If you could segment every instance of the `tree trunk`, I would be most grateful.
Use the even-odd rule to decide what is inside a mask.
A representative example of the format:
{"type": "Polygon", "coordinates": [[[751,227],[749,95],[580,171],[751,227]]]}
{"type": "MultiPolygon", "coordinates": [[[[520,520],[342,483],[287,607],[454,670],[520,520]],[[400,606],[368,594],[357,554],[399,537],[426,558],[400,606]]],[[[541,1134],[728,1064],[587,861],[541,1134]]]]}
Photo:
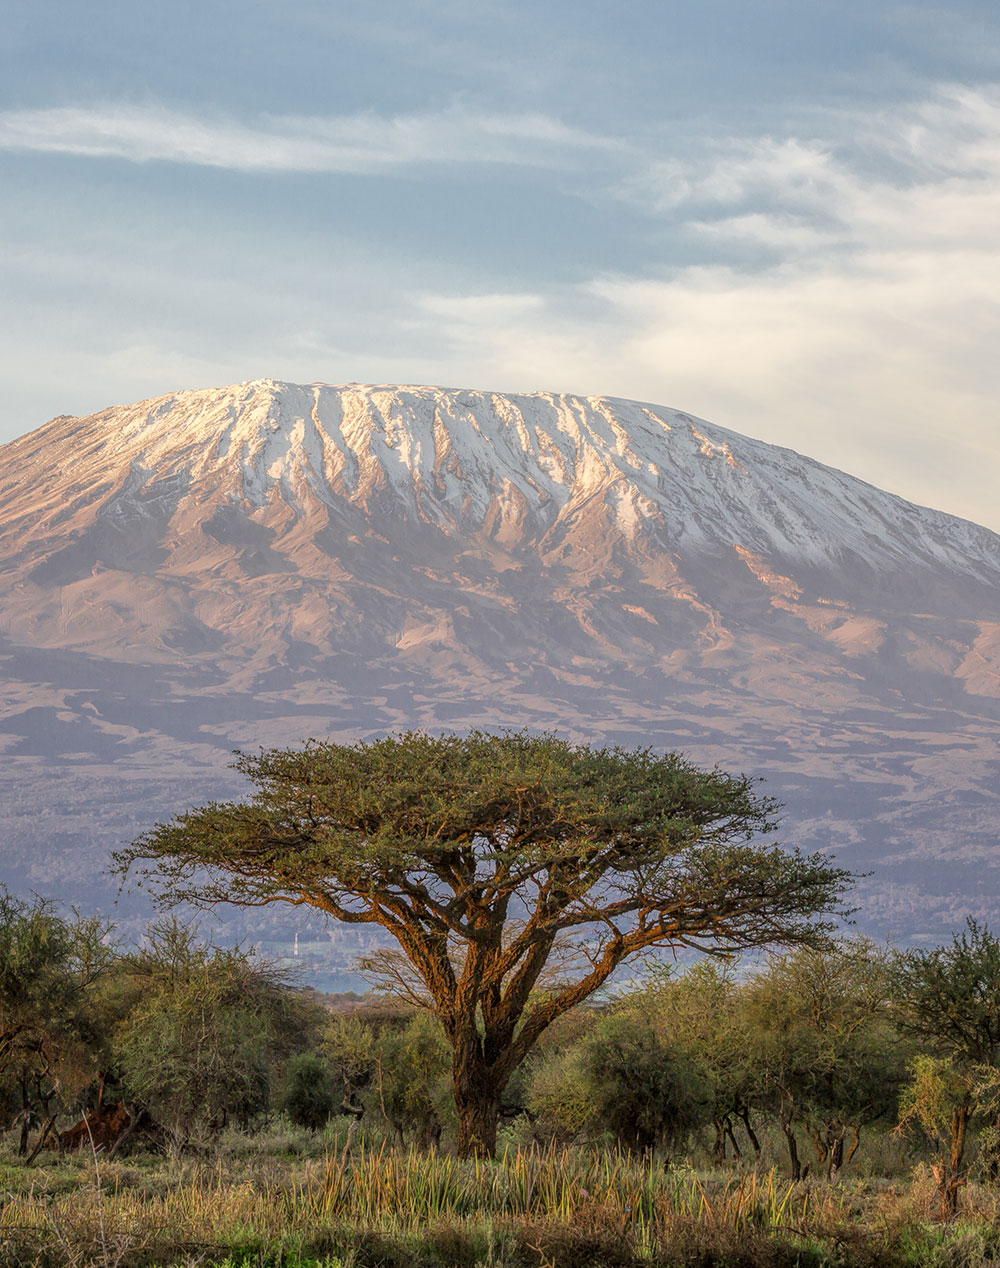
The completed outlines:
{"type": "Polygon", "coordinates": [[[27,1153],[31,1119],[30,1103],[26,1084],[22,1079],[20,1085],[22,1109],[21,1114],[21,1123],[18,1156],[23,1158],[27,1153]]]}
{"type": "Polygon", "coordinates": [[[834,1139],[830,1149],[828,1172],[828,1180],[832,1182],[836,1180],[844,1164],[844,1139],[846,1131],[846,1125],[839,1128],[839,1133],[834,1139]]]}
{"type": "Polygon", "coordinates": [[[44,1145],[49,1134],[55,1123],[58,1116],[57,1114],[51,1114],[45,1121],[35,1144],[31,1152],[26,1161],[26,1166],[32,1166],[34,1162],[44,1145]]]}
{"type": "Polygon", "coordinates": [[[760,1141],[753,1128],[750,1120],[749,1111],[744,1109],[739,1114],[754,1153],[755,1161],[760,1159],[762,1149],[760,1141]]]}
{"type": "Polygon", "coordinates": [[[26,1107],[21,1114],[21,1120],[18,1153],[18,1157],[24,1157],[28,1151],[28,1143],[30,1131],[30,1112],[26,1107]]]}
{"type": "Polygon", "coordinates": [[[963,1165],[967,1129],[972,1110],[968,1105],[960,1105],[952,1111],[950,1150],[947,1157],[942,1157],[940,1167],[931,1167],[939,1190],[941,1219],[946,1222],[951,1221],[957,1215],[959,1191],[966,1183],[963,1165]]]}
{"type": "MultiPolygon", "coordinates": [[[[134,1133],[140,1120],[141,1111],[137,1109],[135,1105],[125,1106],[128,1117],[127,1124],[111,1144],[107,1154],[108,1162],[114,1159],[134,1133]]],[[[101,1100],[98,1099],[98,1112],[100,1112],[101,1100]]],[[[103,1083],[100,1092],[103,1094],[103,1083]]]]}
{"type": "Polygon", "coordinates": [[[453,1039],[452,1087],[457,1116],[457,1152],[460,1159],[477,1157],[492,1158],[495,1154],[501,1095],[507,1079],[501,1079],[486,1061],[478,1032],[464,1033],[457,1042],[453,1039]]]}
{"type": "Polygon", "coordinates": [[[726,1135],[732,1146],[735,1158],[742,1161],[742,1152],[736,1139],[734,1133],[731,1119],[727,1117],[725,1120],[725,1129],[726,1135]]]}
{"type": "Polygon", "coordinates": [[[791,1175],[792,1181],[799,1181],[802,1177],[802,1170],[798,1152],[797,1141],[793,1130],[790,1124],[786,1123],[782,1125],[786,1139],[789,1156],[791,1175]]]}
{"type": "Polygon", "coordinates": [[[465,1092],[461,1096],[456,1092],[455,1098],[458,1122],[457,1141],[457,1152],[460,1159],[478,1157],[491,1158],[495,1155],[497,1126],[499,1117],[499,1095],[484,1089],[476,1095],[465,1092]]]}

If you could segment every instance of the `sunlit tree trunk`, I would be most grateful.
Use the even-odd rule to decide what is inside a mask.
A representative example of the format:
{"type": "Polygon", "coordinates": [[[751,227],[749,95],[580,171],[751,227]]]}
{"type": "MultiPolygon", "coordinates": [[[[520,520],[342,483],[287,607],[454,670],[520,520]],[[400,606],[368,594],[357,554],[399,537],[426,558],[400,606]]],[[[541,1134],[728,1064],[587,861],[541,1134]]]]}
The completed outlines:
{"type": "Polygon", "coordinates": [[[941,1158],[939,1165],[931,1167],[939,1192],[941,1220],[950,1221],[957,1215],[959,1191],[967,1183],[963,1165],[967,1131],[972,1112],[970,1105],[964,1104],[955,1107],[952,1112],[951,1125],[951,1136],[948,1153],[941,1158]]]}

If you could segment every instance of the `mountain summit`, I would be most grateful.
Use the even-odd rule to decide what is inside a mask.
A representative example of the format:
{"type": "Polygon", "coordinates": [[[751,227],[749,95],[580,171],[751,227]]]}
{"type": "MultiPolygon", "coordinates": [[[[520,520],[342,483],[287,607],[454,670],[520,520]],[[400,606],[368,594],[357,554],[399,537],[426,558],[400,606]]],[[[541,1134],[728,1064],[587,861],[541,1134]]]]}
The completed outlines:
{"type": "Polygon", "coordinates": [[[234,791],[224,764],[233,745],[299,743],[310,735],[359,736],[402,726],[539,725],[582,739],[686,748],[696,759],[763,773],[787,806],[788,836],[806,846],[833,846],[844,864],[874,869],[867,923],[909,933],[928,919],[946,925],[967,908],[995,917],[996,723],[1000,714],[1000,538],[982,527],[914,505],[809,459],[659,406],[607,398],[502,394],[421,387],[296,385],[260,380],[216,390],[186,391],[81,418],[60,417],[0,450],[0,645],[10,701],[0,731],[20,792],[7,819],[7,872],[35,878],[41,856],[70,876],[97,863],[107,846],[192,799],[234,791]],[[56,778],[61,789],[44,844],[37,823],[17,809],[56,778]]]}

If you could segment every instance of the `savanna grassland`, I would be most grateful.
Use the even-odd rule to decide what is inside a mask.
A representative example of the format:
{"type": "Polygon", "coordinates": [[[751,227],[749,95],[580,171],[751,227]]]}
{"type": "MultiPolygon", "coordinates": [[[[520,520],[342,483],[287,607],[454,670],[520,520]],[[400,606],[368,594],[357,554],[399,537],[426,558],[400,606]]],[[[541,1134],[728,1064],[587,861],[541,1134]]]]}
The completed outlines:
{"type": "Polygon", "coordinates": [[[927,1165],[913,1162],[894,1140],[876,1139],[850,1179],[792,1181],[769,1159],[757,1168],[680,1163],[665,1169],[661,1157],[635,1157],[615,1148],[506,1147],[495,1161],[460,1161],[448,1153],[415,1151],[362,1140],[347,1158],[335,1125],[318,1135],[282,1124],[248,1137],[226,1132],[210,1157],[138,1155],[120,1160],[48,1157],[29,1171],[6,1159],[2,1174],[6,1202],[0,1220],[0,1262],[42,1268],[89,1265],[143,1268],[198,1265],[267,1268],[481,1265],[624,1268],[635,1265],[753,1268],[790,1267],[899,1268],[986,1268],[1000,1257],[1000,1197],[994,1187],[972,1181],[965,1191],[962,1216],[943,1225],[938,1219],[936,1187],[927,1165]]]}
{"type": "MultiPolygon", "coordinates": [[[[632,986],[581,1005],[549,1028],[505,1089],[496,1156],[460,1157],[448,1041],[434,1012],[390,993],[334,998],[294,986],[278,967],[239,949],[213,947],[173,919],[150,927],[141,947],[120,946],[103,921],[59,918],[46,904],[5,896],[0,915],[0,1111],[0,1264],[49,1268],[222,1268],[359,1268],[462,1265],[498,1268],[792,1268],[985,1268],[1000,1261],[1000,1142],[997,1087],[1000,945],[990,931],[972,923],[949,946],[899,954],[860,939],[800,949],[745,966],[703,960],[684,970],[652,966],[632,986]]],[[[394,965],[371,965],[389,983],[394,965]]]]}

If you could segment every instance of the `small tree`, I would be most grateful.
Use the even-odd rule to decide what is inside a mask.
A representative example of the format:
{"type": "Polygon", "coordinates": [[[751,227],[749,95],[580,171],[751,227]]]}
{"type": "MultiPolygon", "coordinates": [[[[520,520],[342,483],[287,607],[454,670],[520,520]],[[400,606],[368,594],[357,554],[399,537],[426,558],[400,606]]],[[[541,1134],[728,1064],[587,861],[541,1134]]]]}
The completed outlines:
{"type": "MultiPolygon", "coordinates": [[[[908,1121],[918,1122],[939,1146],[935,1174],[941,1198],[942,1218],[951,1218],[957,1212],[959,1192],[966,1179],[964,1156],[969,1125],[974,1115],[992,1101],[996,1117],[987,1142],[999,1140],[1000,1112],[994,1099],[986,1090],[1000,1064],[1000,940],[986,928],[969,918],[965,932],[955,936],[949,946],[903,954],[897,960],[894,981],[900,1024],[927,1044],[938,1059],[915,1067],[908,1099],[908,1121]]],[[[987,1158],[987,1169],[997,1169],[997,1155],[987,1158]]]]}
{"type": "Polygon", "coordinates": [[[97,918],[62,919],[44,899],[23,902],[0,887],[0,1098],[21,1120],[20,1154],[27,1154],[31,1122],[38,1119],[41,1129],[28,1161],[37,1156],[58,1116],[99,1072],[103,1043],[99,1013],[99,987],[115,961],[115,950],[106,944],[110,926],[97,918]]]}
{"type": "Polygon", "coordinates": [[[535,1138],[540,1141],[571,1141],[584,1134],[592,1135],[604,1129],[597,1119],[587,1060],[587,1041],[601,1016],[588,1008],[581,1008],[552,1027],[543,1037],[535,1051],[522,1069],[522,1101],[531,1118],[535,1138]]]}
{"type": "Polygon", "coordinates": [[[963,1070],[950,1060],[925,1054],[916,1055],[911,1065],[910,1079],[901,1096],[899,1130],[906,1133],[917,1127],[930,1143],[937,1156],[931,1168],[938,1191],[941,1220],[950,1220],[957,1212],[959,1191],[967,1182],[964,1161],[967,1134],[974,1107],[975,1081],[969,1070],[963,1070]]]}
{"type": "Polygon", "coordinates": [[[408,1130],[417,1147],[426,1148],[439,1144],[443,1128],[453,1119],[449,1085],[450,1047],[437,1018],[421,1009],[414,1013],[402,1027],[385,1027],[378,1038],[376,1068],[373,1081],[379,1106],[401,1143],[408,1130]]]}
{"type": "Polygon", "coordinates": [[[736,1134],[739,1124],[756,1158],[762,1149],[752,1120],[762,1107],[764,1097],[759,1070],[754,1059],[744,990],[732,965],[704,959],[677,976],[668,965],[648,974],[643,986],[630,997],[633,1007],[647,1012],[662,1042],[667,1044],[677,1060],[683,1059],[694,1071],[699,1091],[701,1117],[714,1131],[713,1154],[722,1163],[727,1157],[727,1141],[736,1157],[743,1156],[736,1134]]]}
{"type": "Polygon", "coordinates": [[[746,1000],[749,1029],[746,1048],[756,1067],[759,1083],[770,1099],[786,1138],[793,1179],[801,1175],[795,1126],[804,1128],[815,1145],[817,1160],[832,1180],[856,1152],[862,1127],[891,1113],[904,1078],[907,1053],[892,1022],[887,1019],[889,986],[886,954],[870,941],[861,939],[819,950],[805,949],[775,958],[747,985],[746,1000]]]}
{"type": "Polygon", "coordinates": [[[691,1130],[704,1119],[704,1107],[696,1067],[657,1032],[650,1019],[637,1010],[625,1006],[602,1018],[584,1043],[584,1067],[597,1122],[628,1150],[639,1151],[668,1148],[681,1144],[691,1130]]]}
{"type": "Polygon", "coordinates": [[[249,802],[206,805],[152,831],[116,857],[124,873],[138,862],[165,900],[258,905],[282,901],[316,907],[339,921],[380,925],[394,937],[423,982],[450,1045],[460,1155],[494,1153],[501,1092],[548,1025],[602,986],[625,959],[649,948],[687,946],[717,951],[814,942],[849,876],[822,856],[788,852],[760,838],[773,831],[776,804],[756,795],[751,779],[697,768],[678,754],[585,748],[545,735],[472,733],[465,737],[411,733],[366,744],[312,744],[303,751],[273,751],[241,756],[235,765],[257,788],[249,802]],[[579,974],[542,993],[536,989],[554,947],[573,933],[587,942],[587,962],[579,974]]]}
{"type": "Polygon", "coordinates": [[[148,946],[128,959],[126,969],[134,1001],[115,1035],[114,1051],[128,1095],[144,1106],[170,1131],[178,1147],[203,1133],[218,1131],[232,1116],[244,1123],[268,1105],[271,1060],[284,1052],[286,1041],[296,1022],[297,1005],[279,969],[238,949],[200,945],[195,931],[175,922],[166,922],[147,931],[148,946]]]}
{"type": "Polygon", "coordinates": [[[287,1067],[282,1088],[280,1106],[296,1125],[315,1131],[322,1127],[339,1108],[338,1100],[333,1091],[333,1076],[326,1062],[314,1053],[303,1053],[292,1058],[287,1067]]]}

